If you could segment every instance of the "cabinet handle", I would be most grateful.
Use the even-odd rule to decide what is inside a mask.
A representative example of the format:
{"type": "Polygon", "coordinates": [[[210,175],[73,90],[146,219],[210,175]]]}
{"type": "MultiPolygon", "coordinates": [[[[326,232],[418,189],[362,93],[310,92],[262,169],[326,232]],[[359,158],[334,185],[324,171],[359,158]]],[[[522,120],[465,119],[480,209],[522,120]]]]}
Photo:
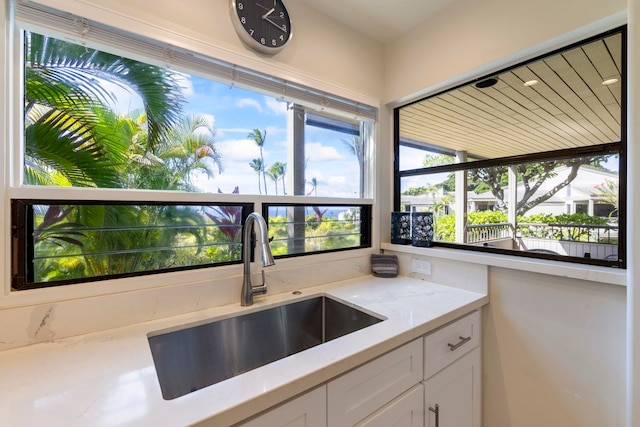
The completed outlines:
{"type": "Polygon", "coordinates": [[[463,337],[461,336],[459,337],[460,341],[456,344],[447,343],[450,349],[450,351],[454,351],[463,345],[467,342],[471,340],[472,338],[471,336],[467,337],[463,337]]]}
{"type": "Polygon", "coordinates": [[[437,404],[435,404],[435,408],[429,407],[429,411],[433,412],[435,415],[435,427],[439,427],[439,405],[437,404]]]}

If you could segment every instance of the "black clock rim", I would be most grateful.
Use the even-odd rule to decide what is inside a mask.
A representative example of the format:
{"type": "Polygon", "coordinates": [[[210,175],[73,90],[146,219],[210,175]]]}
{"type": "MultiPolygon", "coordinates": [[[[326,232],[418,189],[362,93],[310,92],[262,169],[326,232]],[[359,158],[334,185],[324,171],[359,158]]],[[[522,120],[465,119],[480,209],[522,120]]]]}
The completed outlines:
{"type": "Polygon", "coordinates": [[[236,5],[238,0],[230,0],[229,5],[231,18],[234,29],[243,43],[254,50],[269,55],[277,53],[289,44],[293,36],[293,32],[290,14],[283,0],[277,0],[282,6],[287,13],[289,24],[288,36],[285,42],[281,46],[273,47],[261,44],[250,36],[240,21],[236,5]]]}

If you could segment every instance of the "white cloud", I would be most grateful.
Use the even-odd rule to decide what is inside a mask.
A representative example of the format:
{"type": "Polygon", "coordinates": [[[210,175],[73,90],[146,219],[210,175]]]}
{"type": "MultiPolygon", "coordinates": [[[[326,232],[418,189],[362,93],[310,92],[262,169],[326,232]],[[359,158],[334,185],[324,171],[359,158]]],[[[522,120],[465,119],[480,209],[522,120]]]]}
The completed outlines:
{"type": "MultiPolygon", "coordinates": [[[[217,193],[218,189],[227,194],[232,193],[237,185],[241,194],[259,194],[258,185],[258,177],[255,171],[249,166],[248,162],[226,162],[224,172],[215,176],[213,179],[207,179],[206,174],[202,174],[194,179],[194,183],[204,192],[217,193]]],[[[272,187],[268,187],[268,191],[272,191],[272,187]]]]}
{"type": "Polygon", "coordinates": [[[325,161],[342,160],[343,157],[334,147],[326,146],[320,143],[306,143],[305,146],[305,156],[311,161],[325,161]]]}
{"type": "Polygon", "coordinates": [[[183,73],[175,72],[174,75],[175,79],[178,83],[183,95],[188,98],[194,95],[193,85],[191,79],[189,75],[183,73]]]}
{"type": "Polygon", "coordinates": [[[262,107],[259,102],[253,99],[249,98],[242,98],[237,100],[236,99],[235,106],[238,108],[253,108],[257,110],[258,112],[262,112],[263,111],[262,107]]]}
{"type": "Polygon", "coordinates": [[[337,186],[341,187],[345,185],[347,182],[347,180],[345,176],[331,176],[328,180],[328,184],[331,186],[337,186]]]}
{"type": "Polygon", "coordinates": [[[270,97],[264,96],[266,106],[269,110],[277,115],[287,115],[287,102],[283,101],[270,97]]]}
{"type": "Polygon", "coordinates": [[[230,139],[218,143],[222,155],[223,161],[225,164],[225,171],[230,170],[225,163],[232,163],[236,161],[243,161],[250,162],[253,158],[258,158],[260,154],[258,146],[252,141],[245,139],[237,139],[239,140],[230,139]]]}

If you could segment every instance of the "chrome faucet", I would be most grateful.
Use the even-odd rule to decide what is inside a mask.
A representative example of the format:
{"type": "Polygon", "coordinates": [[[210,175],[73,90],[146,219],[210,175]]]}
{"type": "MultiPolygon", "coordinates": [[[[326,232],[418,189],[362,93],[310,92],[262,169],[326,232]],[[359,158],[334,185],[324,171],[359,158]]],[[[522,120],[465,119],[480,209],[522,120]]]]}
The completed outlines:
{"type": "Polygon", "coordinates": [[[263,267],[271,266],[275,264],[269,245],[267,226],[263,216],[256,212],[252,212],[247,218],[244,225],[243,234],[243,257],[244,267],[243,282],[241,294],[241,306],[249,306],[253,304],[253,295],[258,294],[264,294],[268,291],[264,280],[264,270],[262,270],[262,285],[254,287],[251,283],[251,268],[250,264],[251,252],[251,235],[254,222],[257,226],[259,237],[261,245],[262,261],[263,267]]]}

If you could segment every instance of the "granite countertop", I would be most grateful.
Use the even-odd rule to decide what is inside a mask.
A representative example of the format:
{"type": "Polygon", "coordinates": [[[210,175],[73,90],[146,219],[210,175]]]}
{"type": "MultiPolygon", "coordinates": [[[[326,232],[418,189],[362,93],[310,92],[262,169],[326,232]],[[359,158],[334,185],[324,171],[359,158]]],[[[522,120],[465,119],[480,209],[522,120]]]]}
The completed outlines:
{"type": "Polygon", "coordinates": [[[144,425],[181,426],[197,424],[221,426],[230,425],[323,383],[363,363],[472,311],[488,303],[488,296],[438,284],[404,277],[384,279],[367,276],[356,279],[303,289],[300,295],[289,293],[257,297],[252,307],[241,307],[238,303],[105,331],[0,352],[0,419],[3,425],[20,426],[139,426],[144,425]],[[308,298],[316,295],[327,295],[376,313],[387,320],[173,400],[163,400],[146,335],[159,330],[262,309],[285,302],[308,298]]]}

